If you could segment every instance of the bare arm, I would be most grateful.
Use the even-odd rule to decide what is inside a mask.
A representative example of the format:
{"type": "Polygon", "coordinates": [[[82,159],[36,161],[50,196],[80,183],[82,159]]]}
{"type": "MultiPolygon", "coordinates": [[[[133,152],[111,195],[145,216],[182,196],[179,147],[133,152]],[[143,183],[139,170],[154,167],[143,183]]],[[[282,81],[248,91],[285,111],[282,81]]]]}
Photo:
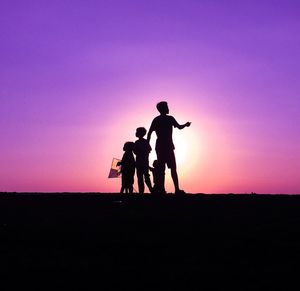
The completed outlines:
{"type": "Polygon", "coordinates": [[[182,125],[180,125],[176,126],[180,129],[184,129],[182,128],[189,127],[191,124],[191,122],[188,122],[182,125]]]}
{"type": "Polygon", "coordinates": [[[153,130],[154,132],[153,126],[154,128],[153,124],[153,120],[147,135],[147,140],[149,144],[150,142],[151,137],[153,130]]]}
{"type": "Polygon", "coordinates": [[[181,130],[182,129],[186,127],[189,127],[191,124],[191,122],[186,122],[185,124],[181,125],[175,120],[175,117],[174,120],[174,125],[173,123],[174,127],[176,127],[181,130]]]}

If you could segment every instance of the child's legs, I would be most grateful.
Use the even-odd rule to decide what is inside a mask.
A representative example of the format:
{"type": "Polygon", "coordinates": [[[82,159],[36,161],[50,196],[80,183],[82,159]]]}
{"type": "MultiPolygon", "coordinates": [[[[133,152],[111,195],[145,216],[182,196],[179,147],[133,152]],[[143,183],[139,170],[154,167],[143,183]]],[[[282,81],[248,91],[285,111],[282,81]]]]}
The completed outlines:
{"type": "Polygon", "coordinates": [[[122,185],[123,191],[128,194],[128,193],[132,193],[133,191],[133,181],[134,183],[133,177],[133,173],[132,175],[128,173],[123,173],[122,176],[122,185]],[[132,191],[131,189],[132,187],[132,191]]]}
{"type": "Polygon", "coordinates": [[[144,193],[144,173],[143,168],[139,167],[137,169],[137,173],[138,183],[139,193],[142,193],[140,194],[144,193]]]}
{"type": "Polygon", "coordinates": [[[127,190],[125,190],[126,188],[126,178],[124,174],[122,174],[121,181],[122,186],[121,187],[120,193],[125,193],[123,192],[127,190]]]}
{"type": "Polygon", "coordinates": [[[147,167],[144,172],[144,176],[145,182],[150,192],[152,192],[152,186],[150,178],[149,170],[148,167],[147,167]]]}

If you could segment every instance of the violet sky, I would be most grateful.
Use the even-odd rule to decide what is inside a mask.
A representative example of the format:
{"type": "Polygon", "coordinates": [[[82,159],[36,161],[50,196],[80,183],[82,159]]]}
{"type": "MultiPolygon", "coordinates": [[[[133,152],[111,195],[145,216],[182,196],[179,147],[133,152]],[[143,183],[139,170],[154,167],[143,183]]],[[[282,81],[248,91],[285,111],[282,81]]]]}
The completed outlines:
{"type": "MultiPolygon", "coordinates": [[[[135,127],[142,126],[149,128],[151,121],[157,114],[155,106],[158,101],[168,100],[171,114],[181,123],[192,121],[192,127],[174,133],[185,157],[178,167],[182,188],[189,192],[220,193],[300,193],[300,2],[296,0],[234,0],[190,0],[114,1],[72,0],[27,1],[14,0],[0,2],[0,191],[77,191],[118,192],[120,187],[120,179],[107,179],[112,157],[122,157],[123,142],[134,139],[135,127]]],[[[174,191],[169,180],[168,191],[174,191]]]]}

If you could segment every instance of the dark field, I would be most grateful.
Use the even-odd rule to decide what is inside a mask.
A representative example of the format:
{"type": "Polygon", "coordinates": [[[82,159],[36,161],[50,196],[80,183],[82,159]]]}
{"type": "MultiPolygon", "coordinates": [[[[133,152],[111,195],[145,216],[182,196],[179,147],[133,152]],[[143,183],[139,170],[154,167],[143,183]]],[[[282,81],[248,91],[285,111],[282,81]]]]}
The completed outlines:
{"type": "Polygon", "coordinates": [[[210,280],[210,289],[215,290],[215,284],[224,285],[219,281],[221,275],[238,285],[242,284],[240,290],[258,290],[259,284],[268,284],[274,274],[278,272],[292,273],[299,269],[300,259],[300,195],[187,195],[181,198],[170,195],[163,197],[111,194],[35,194],[1,193],[0,198],[0,236],[1,268],[15,274],[29,271],[34,274],[41,271],[49,274],[54,271],[63,274],[67,272],[83,274],[96,271],[99,282],[110,279],[110,285],[121,289],[127,284],[141,284],[141,289],[158,290],[163,281],[165,285],[164,290],[172,289],[172,285],[183,284],[185,290],[211,290],[198,287],[211,275],[217,279],[210,280]],[[242,274],[246,279],[241,280],[236,274],[242,274]]]}

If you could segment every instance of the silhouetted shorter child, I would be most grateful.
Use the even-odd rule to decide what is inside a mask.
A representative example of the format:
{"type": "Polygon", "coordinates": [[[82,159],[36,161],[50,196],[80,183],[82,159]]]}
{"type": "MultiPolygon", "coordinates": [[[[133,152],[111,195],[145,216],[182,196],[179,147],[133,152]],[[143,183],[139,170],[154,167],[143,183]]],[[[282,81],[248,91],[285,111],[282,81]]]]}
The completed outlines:
{"type": "Polygon", "coordinates": [[[153,162],[153,167],[149,167],[150,171],[152,172],[153,178],[153,193],[159,193],[158,188],[158,181],[159,177],[158,177],[160,172],[159,171],[159,167],[158,162],[159,161],[155,160],[153,162]]]}
{"type": "Polygon", "coordinates": [[[122,186],[120,192],[121,193],[129,193],[133,193],[134,176],[135,172],[135,161],[133,153],[134,146],[134,142],[126,142],[124,145],[123,149],[125,152],[123,155],[122,160],[116,165],[121,165],[122,181],[122,186]]]}
{"type": "Polygon", "coordinates": [[[136,163],[137,175],[138,181],[139,193],[143,194],[144,192],[144,180],[151,193],[152,191],[152,187],[149,172],[149,154],[152,149],[149,143],[146,139],[142,138],[146,135],[147,131],[144,127],[140,127],[136,129],[136,137],[138,137],[138,139],[135,143],[134,148],[134,152],[136,156],[136,163]]]}

